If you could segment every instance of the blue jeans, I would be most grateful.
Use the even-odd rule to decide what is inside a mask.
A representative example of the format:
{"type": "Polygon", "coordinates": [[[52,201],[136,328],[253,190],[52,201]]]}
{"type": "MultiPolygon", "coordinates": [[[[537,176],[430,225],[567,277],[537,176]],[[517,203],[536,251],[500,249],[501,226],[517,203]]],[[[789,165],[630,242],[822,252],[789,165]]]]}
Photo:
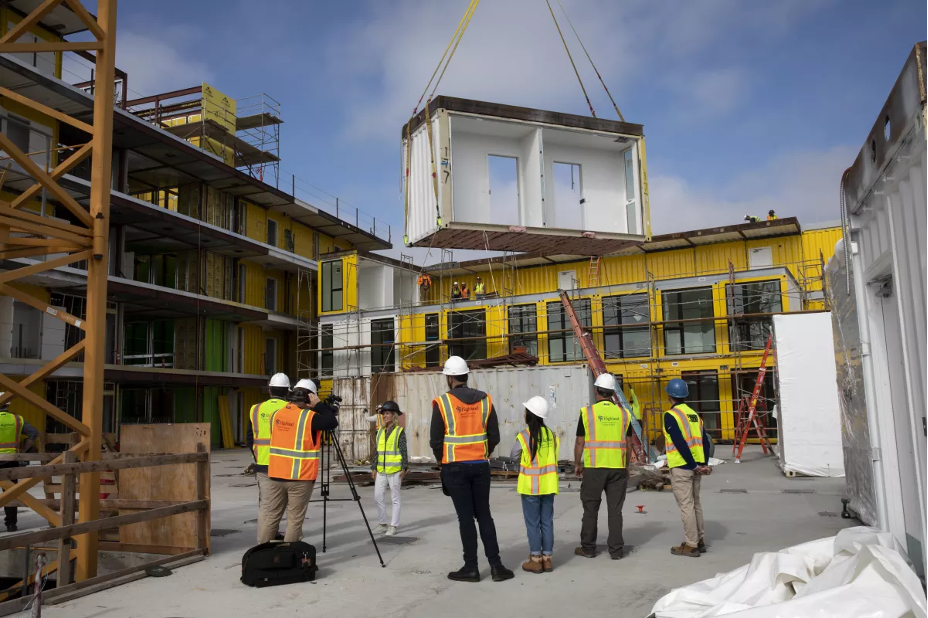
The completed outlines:
{"type": "Polygon", "coordinates": [[[536,556],[543,555],[552,556],[553,548],[553,516],[554,494],[533,496],[529,495],[521,495],[523,512],[531,554],[536,556]]]}

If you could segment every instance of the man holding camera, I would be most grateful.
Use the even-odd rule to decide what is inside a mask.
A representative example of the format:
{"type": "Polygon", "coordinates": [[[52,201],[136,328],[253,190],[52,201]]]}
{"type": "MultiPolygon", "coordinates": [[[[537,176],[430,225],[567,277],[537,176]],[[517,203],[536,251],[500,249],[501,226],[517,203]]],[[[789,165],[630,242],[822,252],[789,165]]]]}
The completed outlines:
{"type": "Polygon", "coordinates": [[[262,492],[259,521],[258,542],[265,543],[274,539],[283,514],[287,512],[287,527],[284,542],[294,542],[303,539],[303,522],[318,473],[322,432],[337,429],[337,408],[320,401],[316,385],[311,380],[303,379],[298,382],[291,392],[288,404],[273,414],[270,421],[270,439],[268,463],[268,492],[262,492]]]}

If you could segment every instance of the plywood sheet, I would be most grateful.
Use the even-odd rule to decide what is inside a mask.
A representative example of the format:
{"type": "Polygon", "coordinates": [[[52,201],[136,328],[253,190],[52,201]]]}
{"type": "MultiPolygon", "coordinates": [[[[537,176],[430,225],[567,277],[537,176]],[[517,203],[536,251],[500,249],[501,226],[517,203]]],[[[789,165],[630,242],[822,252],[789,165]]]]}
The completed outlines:
{"type": "MultiPolygon", "coordinates": [[[[190,501],[197,499],[196,490],[197,483],[196,464],[178,464],[120,471],[120,499],[190,501]]],[[[210,423],[182,423],[176,424],[124,425],[121,431],[121,452],[138,454],[165,453],[185,453],[196,452],[199,444],[209,453],[210,441],[210,423]]],[[[121,527],[119,540],[123,543],[179,547],[194,549],[197,543],[197,513],[192,512],[121,527]]],[[[130,514],[136,510],[121,510],[119,514],[130,514]]],[[[209,474],[205,493],[209,496],[209,474]]],[[[209,522],[207,517],[207,540],[209,522]]]]}

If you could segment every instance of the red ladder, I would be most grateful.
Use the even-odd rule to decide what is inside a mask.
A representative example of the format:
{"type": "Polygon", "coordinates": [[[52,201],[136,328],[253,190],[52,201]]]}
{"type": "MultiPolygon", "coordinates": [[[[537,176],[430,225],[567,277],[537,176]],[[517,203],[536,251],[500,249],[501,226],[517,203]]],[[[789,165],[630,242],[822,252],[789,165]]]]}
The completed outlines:
{"type": "Polygon", "coordinates": [[[733,445],[733,454],[735,458],[735,463],[739,463],[750,431],[753,424],[765,455],[774,450],[770,443],[763,426],[759,423],[756,412],[757,408],[757,403],[767,369],[766,365],[772,346],[772,334],[769,334],[752,396],[749,402],[743,397],[739,409],[738,425],[740,436],[733,445]],[[747,414],[745,419],[745,406],[747,406],[747,414]]]}
{"type": "MultiPolygon", "coordinates": [[[[579,342],[585,357],[594,375],[594,379],[600,375],[608,372],[607,368],[592,340],[591,333],[583,328],[575,312],[569,297],[566,291],[561,290],[560,295],[565,311],[571,322],[575,336],[579,342]]],[[[629,435],[628,439],[631,445],[631,460],[638,463],[648,463],[643,448],[636,431],[629,435]]],[[[613,395],[613,402],[617,405],[621,406],[617,395],[613,395]]],[[[631,421],[633,426],[638,424],[633,415],[631,421]]]]}

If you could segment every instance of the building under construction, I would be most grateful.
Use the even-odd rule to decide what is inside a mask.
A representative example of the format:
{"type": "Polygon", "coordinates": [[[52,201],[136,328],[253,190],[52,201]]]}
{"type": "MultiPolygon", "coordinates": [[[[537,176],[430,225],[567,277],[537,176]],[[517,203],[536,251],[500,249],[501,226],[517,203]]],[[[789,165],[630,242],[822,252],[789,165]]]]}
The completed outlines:
{"type": "MultiPolygon", "coordinates": [[[[645,426],[653,438],[660,433],[660,416],[666,404],[663,387],[669,379],[681,377],[689,383],[693,407],[700,411],[710,433],[720,441],[734,440],[740,401],[752,391],[775,314],[828,311],[822,271],[842,233],[838,224],[802,227],[796,217],[662,235],[613,255],[598,257],[508,255],[469,262],[452,262],[450,251],[443,250],[441,262],[419,270],[407,259],[397,261],[358,251],[349,251],[321,260],[318,331],[314,322],[301,320],[299,342],[307,352],[316,354],[323,390],[356,390],[353,379],[397,372],[438,370],[449,355],[461,355],[474,367],[517,365],[558,366],[586,362],[558,292],[566,289],[581,325],[589,332],[608,369],[621,379],[626,396],[637,395],[645,426]],[[467,291],[460,299],[455,289],[467,291]],[[475,294],[480,283],[484,294],[475,294]]],[[[777,402],[775,359],[769,360],[758,409],[771,437],[777,436],[773,408],[777,402]]],[[[371,410],[378,402],[377,378],[364,388],[369,401],[355,401],[356,408],[371,410]]]]}

